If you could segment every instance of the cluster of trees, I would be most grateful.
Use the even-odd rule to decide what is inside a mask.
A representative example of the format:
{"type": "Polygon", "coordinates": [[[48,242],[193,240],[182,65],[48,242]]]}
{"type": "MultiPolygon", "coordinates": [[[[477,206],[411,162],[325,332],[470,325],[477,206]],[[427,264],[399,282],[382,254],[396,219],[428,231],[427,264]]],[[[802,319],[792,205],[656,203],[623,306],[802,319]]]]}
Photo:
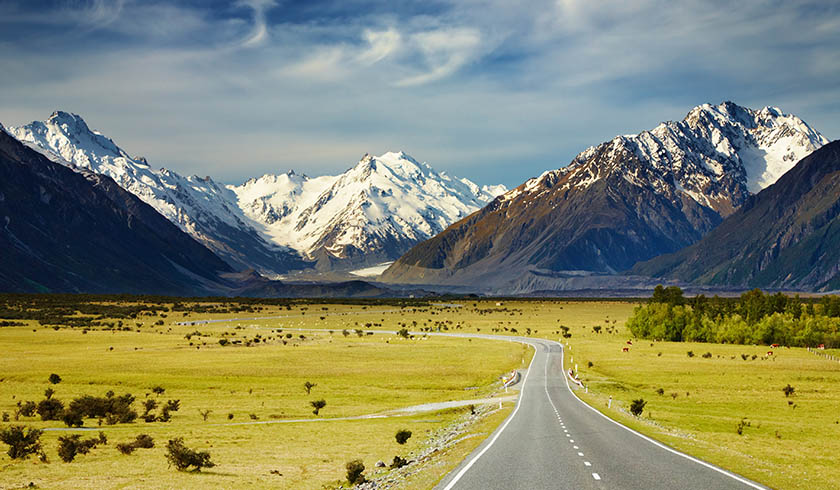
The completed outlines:
{"type": "Polygon", "coordinates": [[[708,342],[738,344],[777,344],[789,346],[815,346],[822,344],[829,348],[840,347],[840,296],[826,296],[817,301],[804,302],[797,296],[787,296],[781,293],[767,294],[757,289],[742,294],[739,298],[727,299],[716,297],[710,298],[700,295],[693,298],[685,298],[680,288],[658,286],[648,304],[637,307],[626,325],[635,337],[673,341],[708,342]]]}

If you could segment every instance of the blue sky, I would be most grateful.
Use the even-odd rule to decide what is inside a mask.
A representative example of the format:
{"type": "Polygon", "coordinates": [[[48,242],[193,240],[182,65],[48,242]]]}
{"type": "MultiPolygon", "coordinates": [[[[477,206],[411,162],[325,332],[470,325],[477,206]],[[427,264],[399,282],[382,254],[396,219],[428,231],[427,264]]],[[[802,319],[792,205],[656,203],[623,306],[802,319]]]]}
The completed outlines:
{"type": "Polygon", "coordinates": [[[55,108],[77,113],[128,151],[184,174],[208,175],[233,184],[253,176],[293,169],[313,175],[339,172],[353,165],[363,154],[402,150],[438,169],[485,184],[498,183],[514,186],[545,170],[565,166],[579,151],[619,134],[634,133],[671,119],[681,119],[693,106],[730,100],[756,109],[771,104],[798,115],[832,140],[840,136],[840,6],[837,2],[595,1],[324,1],[239,0],[235,1],[74,1],[0,0],[0,123],[18,125],[47,117],[55,108]]]}

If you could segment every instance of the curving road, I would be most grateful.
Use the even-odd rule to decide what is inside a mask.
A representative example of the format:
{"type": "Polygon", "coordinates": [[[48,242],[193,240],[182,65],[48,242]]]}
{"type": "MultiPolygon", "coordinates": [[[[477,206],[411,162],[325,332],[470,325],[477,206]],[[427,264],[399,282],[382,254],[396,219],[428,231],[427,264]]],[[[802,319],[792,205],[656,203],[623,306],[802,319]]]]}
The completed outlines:
{"type": "Polygon", "coordinates": [[[563,347],[556,342],[524,338],[514,340],[534,345],[536,352],[522,385],[520,398],[514,411],[502,425],[461,464],[438,484],[437,490],[542,489],[670,489],[691,490],[767,488],[754,482],[674,450],[613,421],[582,402],[573,394],[563,371],[563,347]]]}

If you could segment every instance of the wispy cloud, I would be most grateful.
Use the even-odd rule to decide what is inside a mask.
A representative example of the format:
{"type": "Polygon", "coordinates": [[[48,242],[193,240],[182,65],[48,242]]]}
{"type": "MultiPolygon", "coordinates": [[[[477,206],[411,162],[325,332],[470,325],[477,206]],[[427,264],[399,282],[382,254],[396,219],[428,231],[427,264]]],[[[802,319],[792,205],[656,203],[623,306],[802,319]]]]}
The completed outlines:
{"type": "Polygon", "coordinates": [[[265,44],[268,39],[268,29],[266,21],[266,11],[276,6],[275,0],[238,0],[237,5],[241,7],[247,7],[253,9],[253,19],[254,23],[252,32],[240,43],[244,47],[255,47],[265,44]]]}
{"type": "Polygon", "coordinates": [[[454,174],[515,185],[526,178],[566,164],[578,151],[618,134],[650,128],[663,119],[681,118],[693,105],[729,99],[750,106],[776,105],[798,114],[831,138],[840,137],[840,86],[840,5],[817,1],[783,2],[768,0],[734,3],[715,0],[604,2],[584,0],[532,0],[527,8],[505,0],[444,0],[432,2],[351,1],[293,2],[246,0],[225,3],[166,0],[41,2],[37,0],[4,0],[0,6],[0,120],[7,125],[22,124],[61,108],[79,113],[126,148],[183,172],[210,173],[233,181],[275,169],[298,168],[313,174],[342,170],[362,153],[399,148],[454,174]]]}

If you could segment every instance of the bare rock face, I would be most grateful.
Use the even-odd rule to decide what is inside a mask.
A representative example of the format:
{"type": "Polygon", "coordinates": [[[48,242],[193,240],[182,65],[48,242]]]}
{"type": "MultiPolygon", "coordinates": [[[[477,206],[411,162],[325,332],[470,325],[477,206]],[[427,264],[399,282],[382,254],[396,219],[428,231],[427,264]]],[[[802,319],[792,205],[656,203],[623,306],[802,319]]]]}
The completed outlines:
{"type": "Polygon", "coordinates": [[[837,290],[840,286],[840,141],[834,141],[813,152],[769,187],[754,196],[696,244],[671,254],[638,264],[633,269],[633,273],[661,278],[674,278],[699,284],[823,291],[837,290]]]}
{"type": "Polygon", "coordinates": [[[446,231],[412,248],[382,275],[389,282],[484,286],[491,285],[499,291],[525,292],[536,282],[549,289],[545,277],[554,277],[557,285],[572,277],[589,274],[610,274],[628,269],[638,262],[681,249],[699,239],[745,203],[753,193],[770,185],[804,156],[827,143],[826,139],[798,118],[770,107],[755,111],[726,102],[716,106],[704,105],[692,109],[683,121],[665,123],[637,135],[621,136],[581,152],[567,167],[545,173],[496,198],[483,209],[449,227],[446,231]]]}

